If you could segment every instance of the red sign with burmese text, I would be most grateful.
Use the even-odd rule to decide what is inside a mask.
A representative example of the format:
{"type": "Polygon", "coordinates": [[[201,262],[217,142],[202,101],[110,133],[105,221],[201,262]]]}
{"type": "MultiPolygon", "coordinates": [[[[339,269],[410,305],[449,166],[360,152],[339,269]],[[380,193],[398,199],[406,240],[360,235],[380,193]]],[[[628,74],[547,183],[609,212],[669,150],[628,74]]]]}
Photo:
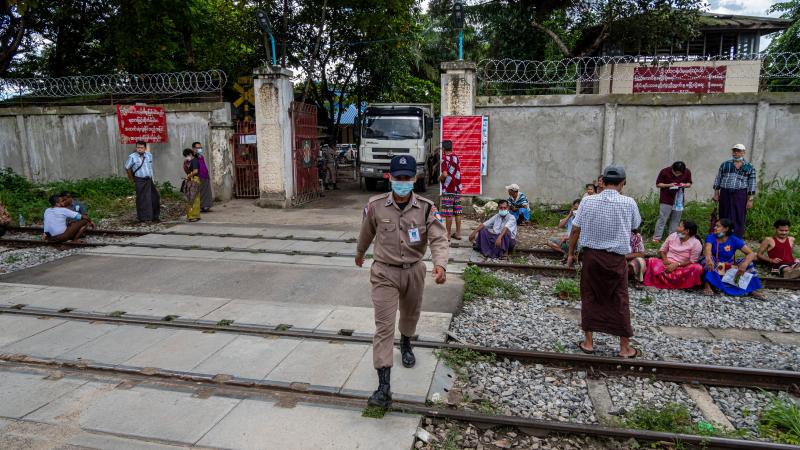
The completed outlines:
{"type": "Polygon", "coordinates": [[[443,116],[442,121],[442,130],[441,137],[442,141],[449,140],[453,143],[453,151],[459,160],[463,190],[461,195],[480,195],[482,190],[481,181],[481,168],[482,154],[485,150],[484,138],[486,135],[484,131],[485,122],[483,116],[443,116]]]}
{"type": "Polygon", "coordinates": [[[638,67],[634,69],[633,93],[724,93],[727,66],[710,67],[698,66],[676,66],[666,68],[638,67]]]}
{"type": "Polygon", "coordinates": [[[143,141],[147,143],[159,143],[168,142],[168,137],[166,121],[166,114],[164,108],[160,107],[136,105],[117,105],[117,116],[122,144],[133,144],[139,141],[143,141]]]}

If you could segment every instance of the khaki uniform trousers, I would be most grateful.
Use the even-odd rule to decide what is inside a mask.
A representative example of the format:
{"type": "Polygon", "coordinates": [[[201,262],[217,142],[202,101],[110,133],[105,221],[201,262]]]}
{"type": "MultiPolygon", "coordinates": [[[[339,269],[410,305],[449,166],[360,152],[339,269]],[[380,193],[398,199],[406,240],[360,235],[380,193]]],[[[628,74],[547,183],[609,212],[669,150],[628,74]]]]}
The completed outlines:
{"type": "Polygon", "coordinates": [[[420,261],[411,265],[407,268],[392,266],[376,261],[372,264],[370,279],[372,287],[371,294],[373,304],[376,330],[373,339],[373,362],[375,368],[392,367],[395,331],[395,323],[398,306],[400,311],[399,329],[402,334],[410,337],[415,335],[417,322],[420,316],[426,269],[425,264],[420,261]]]}

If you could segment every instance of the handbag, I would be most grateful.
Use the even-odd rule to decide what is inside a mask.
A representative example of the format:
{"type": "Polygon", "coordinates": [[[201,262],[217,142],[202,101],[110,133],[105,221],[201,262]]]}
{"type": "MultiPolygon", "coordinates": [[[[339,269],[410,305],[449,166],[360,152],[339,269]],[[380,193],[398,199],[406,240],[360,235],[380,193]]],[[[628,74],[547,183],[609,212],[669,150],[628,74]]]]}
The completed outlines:
{"type": "Polygon", "coordinates": [[[728,263],[723,263],[719,262],[719,256],[718,258],[719,248],[719,242],[717,242],[716,245],[715,264],[716,262],[715,270],[720,277],[724,276],[727,271],[733,266],[728,263]]]}

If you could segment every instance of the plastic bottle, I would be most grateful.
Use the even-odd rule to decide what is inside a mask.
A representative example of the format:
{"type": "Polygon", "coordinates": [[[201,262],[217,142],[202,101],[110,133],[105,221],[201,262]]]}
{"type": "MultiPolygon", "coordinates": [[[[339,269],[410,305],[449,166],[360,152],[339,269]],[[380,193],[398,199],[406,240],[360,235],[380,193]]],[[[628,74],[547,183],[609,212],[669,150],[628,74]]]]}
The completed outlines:
{"type": "Polygon", "coordinates": [[[20,213],[18,217],[18,223],[20,227],[26,227],[25,220],[22,214],[20,213]]]}
{"type": "Polygon", "coordinates": [[[682,211],[684,208],[684,199],[683,190],[684,189],[680,188],[677,193],[673,209],[676,211],[682,211]]]}

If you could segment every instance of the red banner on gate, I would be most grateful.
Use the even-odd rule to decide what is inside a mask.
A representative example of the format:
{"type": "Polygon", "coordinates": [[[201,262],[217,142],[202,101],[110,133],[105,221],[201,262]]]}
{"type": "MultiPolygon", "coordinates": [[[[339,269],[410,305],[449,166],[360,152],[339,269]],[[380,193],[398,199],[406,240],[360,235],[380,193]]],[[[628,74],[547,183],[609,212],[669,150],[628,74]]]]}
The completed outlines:
{"type": "Polygon", "coordinates": [[[640,67],[634,68],[633,93],[723,93],[725,88],[726,72],[726,66],[711,67],[699,66],[677,66],[665,68],[640,67]]]}
{"type": "Polygon", "coordinates": [[[124,144],[133,144],[138,141],[143,141],[147,143],[157,143],[168,142],[168,137],[166,121],[166,114],[164,108],[152,106],[130,105],[117,105],[117,115],[121,141],[124,144]]]}
{"type": "Polygon", "coordinates": [[[442,130],[441,137],[442,141],[449,140],[453,143],[453,151],[459,159],[463,191],[462,195],[478,195],[482,194],[481,177],[481,167],[484,133],[483,134],[484,120],[483,116],[443,116],[442,121],[442,130]]]}

